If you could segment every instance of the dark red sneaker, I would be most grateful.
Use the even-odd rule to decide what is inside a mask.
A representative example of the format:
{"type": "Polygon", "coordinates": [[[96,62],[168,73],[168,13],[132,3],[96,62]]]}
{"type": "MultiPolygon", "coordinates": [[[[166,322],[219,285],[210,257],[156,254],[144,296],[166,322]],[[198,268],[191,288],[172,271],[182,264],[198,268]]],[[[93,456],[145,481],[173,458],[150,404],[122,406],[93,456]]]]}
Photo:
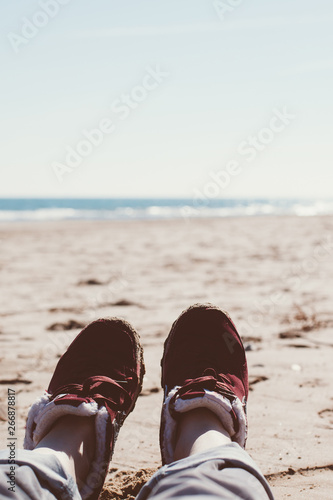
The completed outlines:
{"type": "Polygon", "coordinates": [[[245,447],[247,433],[246,402],[248,395],[248,378],[246,357],[242,342],[233,323],[228,314],[209,304],[197,304],[184,311],[173,325],[169,335],[165,342],[164,353],[161,363],[162,369],[162,386],[164,390],[164,402],[162,412],[160,439],[163,464],[173,462],[174,445],[177,422],[177,416],[181,413],[200,407],[208,408],[219,417],[232,440],[245,447]]]}
{"type": "Polygon", "coordinates": [[[133,409],[141,389],[144,372],[143,354],[138,335],[129,324],[121,320],[112,318],[97,320],[85,327],[72,343],[59,361],[46,393],[33,404],[28,414],[24,447],[32,450],[47,433],[58,418],[66,415],[87,416],[95,416],[96,438],[96,449],[95,458],[84,484],[79,490],[83,499],[97,499],[102,488],[114,448],[115,441],[121,426],[127,416],[133,409]]]}

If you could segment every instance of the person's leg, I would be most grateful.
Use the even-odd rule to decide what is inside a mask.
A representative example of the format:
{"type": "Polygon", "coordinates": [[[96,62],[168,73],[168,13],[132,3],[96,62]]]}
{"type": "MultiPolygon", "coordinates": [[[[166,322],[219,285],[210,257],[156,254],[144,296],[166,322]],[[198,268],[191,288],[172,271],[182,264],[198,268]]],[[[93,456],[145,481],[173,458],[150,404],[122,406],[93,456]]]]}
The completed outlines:
{"type": "Polygon", "coordinates": [[[248,394],[248,380],[245,353],[241,340],[234,325],[228,315],[212,305],[198,305],[190,308],[182,314],[174,324],[166,341],[162,361],[162,384],[165,396],[162,412],[160,436],[162,460],[165,464],[142,489],[137,500],[163,500],[172,499],[183,500],[197,496],[202,500],[232,499],[265,500],[274,498],[265,479],[254,462],[244,450],[247,435],[246,402],[248,394]]]}
{"type": "Polygon", "coordinates": [[[83,484],[88,473],[95,454],[95,417],[77,417],[69,415],[58,419],[54,425],[42,440],[38,444],[32,453],[54,454],[62,464],[65,469],[73,478],[78,485],[83,484]]]}
{"type": "Polygon", "coordinates": [[[194,410],[181,414],[179,420],[177,428],[176,440],[174,456],[175,461],[207,450],[219,446],[231,443],[231,438],[223,426],[219,418],[212,412],[205,408],[199,408],[194,410]]]}
{"type": "Polygon", "coordinates": [[[173,462],[165,467],[164,480],[159,479],[150,496],[151,500],[165,500],[169,499],[186,500],[190,497],[196,496],[203,500],[232,499],[265,500],[273,498],[266,482],[258,468],[245,451],[237,444],[232,442],[230,436],[218,417],[211,411],[205,408],[198,408],[179,415],[176,434],[173,462]]]}
{"type": "Polygon", "coordinates": [[[7,450],[0,451],[0,499],[37,500],[82,500],[76,483],[73,478],[62,464],[56,455],[50,449],[48,453],[39,453],[29,450],[16,449],[15,465],[8,465],[8,454],[7,450]]]}
{"type": "MultiPolygon", "coordinates": [[[[12,489],[0,490],[1,496],[11,498],[11,493],[14,498],[25,498],[42,500],[50,498],[60,498],[81,499],[79,491],[85,481],[95,454],[95,417],[78,417],[70,415],[59,418],[33,450],[23,452],[18,449],[18,463],[16,467],[12,489]]],[[[6,472],[6,463],[0,465],[4,479],[6,472]]],[[[7,483],[2,479],[3,486],[7,483]]]]}

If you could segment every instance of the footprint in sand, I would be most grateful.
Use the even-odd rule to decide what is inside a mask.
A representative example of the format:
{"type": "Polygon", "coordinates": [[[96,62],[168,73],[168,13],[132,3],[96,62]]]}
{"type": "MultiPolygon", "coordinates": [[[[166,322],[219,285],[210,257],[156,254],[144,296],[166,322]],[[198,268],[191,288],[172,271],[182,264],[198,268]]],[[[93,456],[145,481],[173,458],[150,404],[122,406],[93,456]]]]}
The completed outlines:
{"type": "Polygon", "coordinates": [[[12,335],[3,331],[4,330],[0,330],[0,342],[14,342],[12,341],[16,339],[15,338],[13,334],[12,335]]]}
{"type": "Polygon", "coordinates": [[[287,344],[287,347],[298,348],[309,348],[318,349],[318,346],[313,346],[305,344],[287,344]]]}
{"type": "Polygon", "coordinates": [[[318,413],[319,416],[324,419],[328,423],[327,428],[332,429],[333,427],[333,409],[331,408],[326,408],[328,409],[324,409],[319,412],[318,413]]]}
{"type": "Polygon", "coordinates": [[[46,329],[49,331],[60,331],[76,329],[80,329],[86,326],[85,323],[80,322],[75,320],[69,320],[66,322],[58,322],[51,325],[46,329]]]}
{"type": "Polygon", "coordinates": [[[93,279],[82,280],[78,282],[77,286],[94,286],[103,285],[104,283],[96,279],[91,278],[93,279]]]}
{"type": "Polygon", "coordinates": [[[287,331],[279,333],[279,338],[282,339],[290,339],[301,338],[302,336],[298,330],[289,330],[291,331],[287,331]]]}
{"type": "Polygon", "coordinates": [[[257,345],[260,344],[262,342],[262,338],[261,337],[247,336],[243,336],[242,339],[243,344],[246,352],[251,351],[255,351],[260,349],[261,348],[257,345]]]}
{"type": "Polygon", "coordinates": [[[24,384],[31,384],[32,382],[32,381],[24,379],[16,378],[12,378],[14,379],[4,379],[0,380],[0,385],[7,385],[9,388],[11,385],[24,384]]]}
{"type": "Polygon", "coordinates": [[[321,387],[325,387],[329,384],[323,379],[317,378],[312,378],[303,382],[298,386],[303,387],[308,387],[312,388],[321,387]]]}
{"type": "Polygon", "coordinates": [[[122,299],[110,304],[110,306],[121,306],[125,307],[130,306],[134,306],[142,308],[145,307],[140,304],[126,299],[122,299]]]}
{"type": "Polygon", "coordinates": [[[52,313],[61,312],[75,313],[79,312],[79,314],[82,310],[78,308],[70,307],[52,307],[54,308],[49,308],[49,310],[48,311],[52,313]]]}
{"type": "Polygon", "coordinates": [[[161,388],[157,387],[155,387],[141,391],[140,396],[149,396],[150,394],[157,393],[161,391],[161,388]]]}
{"type": "Polygon", "coordinates": [[[324,465],[322,466],[317,466],[301,468],[295,469],[297,468],[290,467],[286,470],[266,475],[265,474],[266,479],[270,482],[270,484],[274,486],[276,482],[280,479],[284,479],[284,478],[296,475],[300,475],[304,477],[312,477],[318,472],[320,473],[324,471],[333,471],[333,465],[324,465]]]}
{"type": "Polygon", "coordinates": [[[268,380],[268,377],[261,375],[263,376],[250,376],[249,383],[249,390],[252,391],[253,389],[253,385],[258,384],[256,383],[262,382],[268,380]]]}

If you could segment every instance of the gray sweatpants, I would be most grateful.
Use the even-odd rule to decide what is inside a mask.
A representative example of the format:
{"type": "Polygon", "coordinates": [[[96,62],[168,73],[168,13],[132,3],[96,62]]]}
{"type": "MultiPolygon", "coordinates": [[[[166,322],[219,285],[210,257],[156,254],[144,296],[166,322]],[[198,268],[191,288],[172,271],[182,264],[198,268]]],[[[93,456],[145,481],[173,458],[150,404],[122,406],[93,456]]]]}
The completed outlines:
{"type": "MultiPolygon", "coordinates": [[[[136,500],[165,500],[170,499],[188,500],[194,496],[201,500],[261,500],[274,499],[271,491],[265,479],[254,462],[238,444],[232,443],[227,445],[214,448],[206,452],[192,456],[162,467],[154,475],[142,489],[136,500]]],[[[6,499],[33,500],[82,500],[72,477],[68,475],[56,457],[25,450],[18,450],[15,468],[14,492],[9,489],[11,486],[9,474],[8,454],[6,450],[0,452],[0,498],[6,499]]]]}
{"type": "Polygon", "coordinates": [[[250,456],[235,442],[230,444],[214,448],[203,453],[197,454],[162,467],[141,490],[136,500],[160,500],[175,499],[188,500],[194,497],[198,500],[262,500],[273,499],[272,493],[266,480],[250,456]]]}

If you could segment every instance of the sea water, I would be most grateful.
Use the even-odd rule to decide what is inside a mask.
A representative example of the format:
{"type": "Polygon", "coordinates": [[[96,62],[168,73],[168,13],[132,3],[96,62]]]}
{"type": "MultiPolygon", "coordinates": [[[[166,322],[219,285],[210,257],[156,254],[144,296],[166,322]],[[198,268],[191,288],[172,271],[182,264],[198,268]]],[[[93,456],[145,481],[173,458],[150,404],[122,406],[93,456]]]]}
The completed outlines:
{"type": "Polygon", "coordinates": [[[268,199],[218,199],[210,200],[134,198],[108,199],[98,198],[2,198],[0,202],[0,222],[17,221],[85,220],[162,219],[208,217],[236,217],[278,215],[312,216],[333,214],[333,200],[268,199]]]}

